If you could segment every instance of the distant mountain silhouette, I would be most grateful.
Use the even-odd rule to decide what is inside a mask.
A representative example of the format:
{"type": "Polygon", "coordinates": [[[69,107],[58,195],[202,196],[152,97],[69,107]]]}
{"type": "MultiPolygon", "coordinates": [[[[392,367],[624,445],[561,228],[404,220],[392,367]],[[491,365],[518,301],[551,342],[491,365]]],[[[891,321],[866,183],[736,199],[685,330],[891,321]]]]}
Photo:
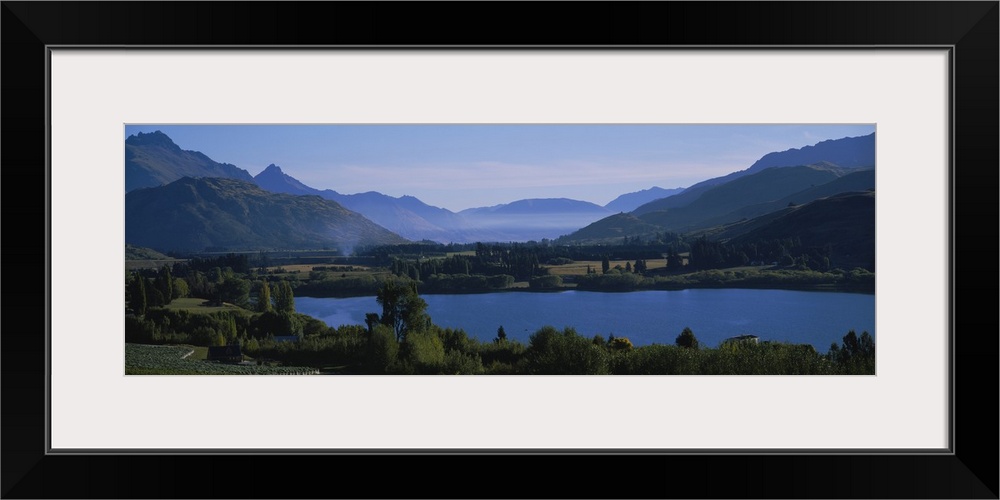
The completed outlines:
{"type": "Polygon", "coordinates": [[[670,197],[653,201],[640,206],[632,212],[638,215],[660,210],[685,206],[697,199],[709,189],[761,171],[767,168],[796,166],[829,163],[844,168],[875,167],[875,133],[865,136],[824,141],[812,146],[766,154],[747,169],[697,183],[689,187],[683,192],[670,197]]]}
{"type": "Polygon", "coordinates": [[[629,213],[619,213],[608,216],[585,227],[557,239],[555,243],[560,245],[589,244],[610,244],[619,243],[623,236],[649,236],[655,233],[660,233],[666,231],[662,227],[648,223],[629,213]]]}
{"type": "Polygon", "coordinates": [[[180,251],[336,248],[346,252],[358,245],[405,243],[407,240],[332,201],[315,196],[302,196],[267,192],[252,183],[234,179],[185,177],[167,185],[134,190],[125,195],[125,238],[127,244],[152,248],[161,252],[180,251]]]}
{"type": "Polygon", "coordinates": [[[445,209],[428,205],[412,196],[393,197],[373,191],[355,194],[342,194],[331,189],[321,190],[306,185],[285,173],[278,166],[271,164],[255,177],[254,181],[265,190],[273,192],[300,195],[316,195],[336,202],[351,210],[359,213],[382,226],[406,238],[413,240],[427,240],[445,243],[454,242],[497,241],[505,239],[506,235],[473,227],[461,216],[445,209]]]}
{"type": "Polygon", "coordinates": [[[746,206],[734,211],[713,219],[706,219],[699,224],[700,227],[707,227],[739,220],[746,218],[751,218],[782,209],[788,206],[802,205],[815,200],[845,192],[875,190],[875,169],[859,169],[850,171],[842,176],[824,184],[817,185],[789,195],[774,201],[746,206]]]}
{"type": "Polygon", "coordinates": [[[538,215],[571,213],[606,214],[610,211],[593,203],[565,198],[547,198],[543,199],[525,199],[499,205],[466,209],[458,213],[467,215],[492,214],[521,214],[538,215]]]}
{"type": "Polygon", "coordinates": [[[792,167],[773,167],[719,185],[705,187],[698,198],[684,206],[631,215],[635,219],[613,216],[596,222],[560,239],[559,243],[580,241],[605,242],[625,236],[648,236],[653,233],[664,232],[688,233],[742,221],[839,193],[874,189],[874,169],[844,169],[825,163],[815,165],[792,167]]]}
{"type": "Polygon", "coordinates": [[[659,187],[652,187],[652,188],[635,192],[623,194],[619,196],[603,207],[612,212],[630,212],[644,204],[659,199],[675,195],[683,192],[685,188],[664,189],[659,187]]]}
{"type": "Polygon", "coordinates": [[[822,141],[814,145],[795,148],[780,152],[773,152],[765,155],[747,169],[747,173],[755,173],[767,168],[815,164],[819,162],[828,162],[844,168],[873,167],[875,163],[876,148],[875,133],[863,136],[822,141]]]}
{"type": "Polygon", "coordinates": [[[464,217],[475,227],[493,230],[508,235],[510,241],[521,241],[551,239],[570,233],[593,222],[610,215],[610,211],[598,205],[588,202],[563,198],[551,198],[549,199],[526,199],[488,207],[469,208],[458,213],[464,217]]]}
{"type": "Polygon", "coordinates": [[[247,171],[230,164],[216,162],[200,152],[183,150],[178,146],[165,134],[159,131],[148,133],[139,133],[128,137],[125,142],[125,187],[126,193],[138,188],[160,186],[177,180],[183,177],[218,177],[238,179],[252,182],[253,178],[247,171]]]}
{"type": "Polygon", "coordinates": [[[746,207],[778,200],[798,192],[833,181],[844,174],[845,170],[821,166],[775,167],[766,169],[708,189],[696,200],[686,206],[644,213],[638,217],[649,223],[655,224],[676,232],[684,232],[714,224],[734,221],[730,220],[717,221],[718,217],[736,212],[746,207]]]}
{"type": "Polygon", "coordinates": [[[219,163],[199,152],[183,150],[160,131],[130,136],[126,141],[127,242],[163,251],[246,246],[299,248],[426,239],[439,242],[520,241],[562,238],[558,242],[597,242],[658,232],[725,231],[754,219],[759,227],[769,221],[760,216],[779,216],[809,202],[843,193],[874,188],[875,135],[846,138],[765,155],[746,169],[698,183],[688,188],[664,189],[658,187],[621,195],[604,207],[588,202],[563,198],[525,199],[488,207],[470,208],[457,213],[427,204],[412,196],[393,197],[374,191],[352,194],[313,188],[284,173],[279,166],[271,164],[255,177],[231,164],[219,163]]]}

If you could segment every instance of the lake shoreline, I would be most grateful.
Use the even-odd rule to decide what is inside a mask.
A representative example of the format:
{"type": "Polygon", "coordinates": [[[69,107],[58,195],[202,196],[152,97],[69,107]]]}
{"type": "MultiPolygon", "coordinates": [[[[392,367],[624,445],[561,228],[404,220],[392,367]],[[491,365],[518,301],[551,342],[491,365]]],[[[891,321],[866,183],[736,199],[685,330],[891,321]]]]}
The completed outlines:
{"type": "MultiPolygon", "coordinates": [[[[780,285],[770,284],[740,284],[722,283],[720,284],[689,284],[673,286],[662,284],[646,287],[604,289],[598,288],[567,286],[556,288],[546,288],[514,287],[499,289],[451,290],[423,290],[418,286],[418,294],[423,295],[470,295],[525,292],[530,293],[559,293],[569,291],[609,293],[626,293],[648,291],[677,291],[693,289],[732,289],[765,290],[810,291],[841,293],[857,293],[871,295],[875,295],[875,289],[874,284],[860,284],[856,285],[840,284],[804,284],[798,285],[784,284],[780,285]]],[[[302,294],[296,296],[314,298],[343,298],[372,297],[376,295],[368,291],[350,293],[322,295],[312,294],[302,294]]]]}
{"type": "MultiPolygon", "coordinates": [[[[717,289],[702,288],[686,290],[640,290],[635,293],[583,293],[557,293],[571,290],[546,291],[521,289],[522,293],[420,294],[428,304],[427,313],[436,326],[464,330],[470,337],[482,342],[492,342],[500,325],[504,327],[509,339],[528,342],[531,334],[544,326],[571,327],[588,338],[597,335],[629,338],[633,345],[673,344],[677,335],[686,327],[690,327],[705,346],[714,346],[728,338],[747,334],[757,336],[762,341],[809,343],[822,352],[850,331],[875,333],[875,295],[821,291],[729,288],[717,289]]],[[[349,324],[364,325],[366,314],[382,310],[374,296],[350,298],[302,298],[296,305],[298,311],[320,320],[332,327],[349,324]]]]}

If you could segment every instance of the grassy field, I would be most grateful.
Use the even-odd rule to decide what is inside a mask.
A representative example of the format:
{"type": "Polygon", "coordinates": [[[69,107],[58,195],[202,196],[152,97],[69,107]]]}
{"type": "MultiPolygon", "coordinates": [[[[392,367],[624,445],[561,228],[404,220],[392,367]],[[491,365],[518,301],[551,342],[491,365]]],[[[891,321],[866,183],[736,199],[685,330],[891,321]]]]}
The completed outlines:
{"type": "Polygon", "coordinates": [[[225,303],[221,306],[211,306],[203,305],[207,300],[199,298],[179,298],[174,300],[169,304],[164,307],[169,310],[185,310],[194,313],[202,313],[206,314],[215,312],[228,311],[243,313],[249,313],[244,309],[229,303],[225,303]]]}
{"type": "Polygon", "coordinates": [[[390,274],[387,272],[382,272],[376,271],[367,266],[351,265],[309,264],[294,264],[290,265],[276,266],[267,268],[269,275],[273,277],[295,279],[307,282],[310,278],[310,273],[314,270],[318,272],[325,273],[329,279],[344,278],[349,278],[367,275],[377,276],[390,274]],[[351,268],[351,271],[345,271],[346,268],[351,268]]]}
{"type": "MultiPolygon", "coordinates": [[[[572,263],[557,266],[547,265],[541,266],[548,269],[550,275],[571,276],[581,276],[586,274],[588,266],[597,273],[602,273],[602,261],[576,261],[572,263]]],[[[666,259],[646,259],[647,270],[651,270],[666,267],[666,259]]],[[[609,263],[612,270],[618,264],[624,269],[627,263],[634,266],[635,260],[611,260],[609,263]]]]}
{"type": "Polygon", "coordinates": [[[196,346],[190,346],[192,353],[188,355],[186,359],[193,360],[207,360],[208,347],[196,346]]]}
{"type": "Polygon", "coordinates": [[[127,271],[146,269],[159,269],[165,265],[171,266],[175,263],[183,261],[176,259],[144,259],[142,260],[125,260],[124,264],[126,272],[127,271]]]}

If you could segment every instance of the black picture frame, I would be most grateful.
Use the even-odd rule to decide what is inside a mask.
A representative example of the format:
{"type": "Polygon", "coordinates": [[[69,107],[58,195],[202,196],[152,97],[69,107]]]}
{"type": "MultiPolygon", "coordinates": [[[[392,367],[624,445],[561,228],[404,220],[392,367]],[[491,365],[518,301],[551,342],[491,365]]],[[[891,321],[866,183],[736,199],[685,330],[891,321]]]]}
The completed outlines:
{"type": "MultiPolygon", "coordinates": [[[[2,249],[8,265],[2,357],[2,494],[4,498],[134,498],[473,497],[891,498],[998,498],[996,385],[998,328],[995,310],[974,306],[971,297],[996,297],[998,149],[998,54],[1000,3],[988,2],[682,2],[553,4],[550,12],[536,4],[245,2],[2,2],[2,132],[8,238],[2,249]],[[51,455],[46,453],[47,272],[48,236],[46,46],[245,46],[414,45],[429,46],[737,46],[952,47],[953,145],[952,255],[953,453],[926,455],[890,454],[792,454],[588,455],[368,454],[351,456],[203,454],[163,455],[51,455]],[[315,476],[307,473],[317,462],[331,473],[315,476]],[[362,480],[373,469],[384,475],[385,481],[362,480]],[[564,466],[579,473],[563,476],[564,466]],[[470,491],[468,480],[480,486],[470,491]]],[[[831,433],[847,433],[864,422],[863,415],[831,433]]]]}

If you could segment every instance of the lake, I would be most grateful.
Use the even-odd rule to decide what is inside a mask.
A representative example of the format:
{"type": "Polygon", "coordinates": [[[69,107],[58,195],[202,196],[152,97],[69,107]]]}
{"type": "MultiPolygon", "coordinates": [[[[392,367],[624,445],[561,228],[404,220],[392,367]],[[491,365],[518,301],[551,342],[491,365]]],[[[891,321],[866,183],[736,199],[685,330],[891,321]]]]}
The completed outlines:
{"type": "MultiPolygon", "coordinates": [[[[703,345],[713,348],[726,338],[746,334],[757,335],[762,340],[812,344],[820,353],[825,353],[833,342],[840,343],[849,330],[867,331],[875,338],[875,298],[874,294],[752,289],[689,289],[673,291],[640,291],[620,293],[568,291],[550,293],[514,292],[450,295],[422,295],[433,323],[442,327],[462,328],[472,337],[484,341],[492,340],[501,324],[509,338],[527,343],[530,335],[543,326],[574,327],[580,335],[591,337],[598,333],[606,338],[611,335],[628,337],[633,345],[672,344],[683,329],[688,326],[703,345]]],[[[382,313],[374,297],[336,298],[295,297],[296,311],[319,319],[334,327],[346,324],[364,324],[364,315],[369,312],[382,313]]]]}

